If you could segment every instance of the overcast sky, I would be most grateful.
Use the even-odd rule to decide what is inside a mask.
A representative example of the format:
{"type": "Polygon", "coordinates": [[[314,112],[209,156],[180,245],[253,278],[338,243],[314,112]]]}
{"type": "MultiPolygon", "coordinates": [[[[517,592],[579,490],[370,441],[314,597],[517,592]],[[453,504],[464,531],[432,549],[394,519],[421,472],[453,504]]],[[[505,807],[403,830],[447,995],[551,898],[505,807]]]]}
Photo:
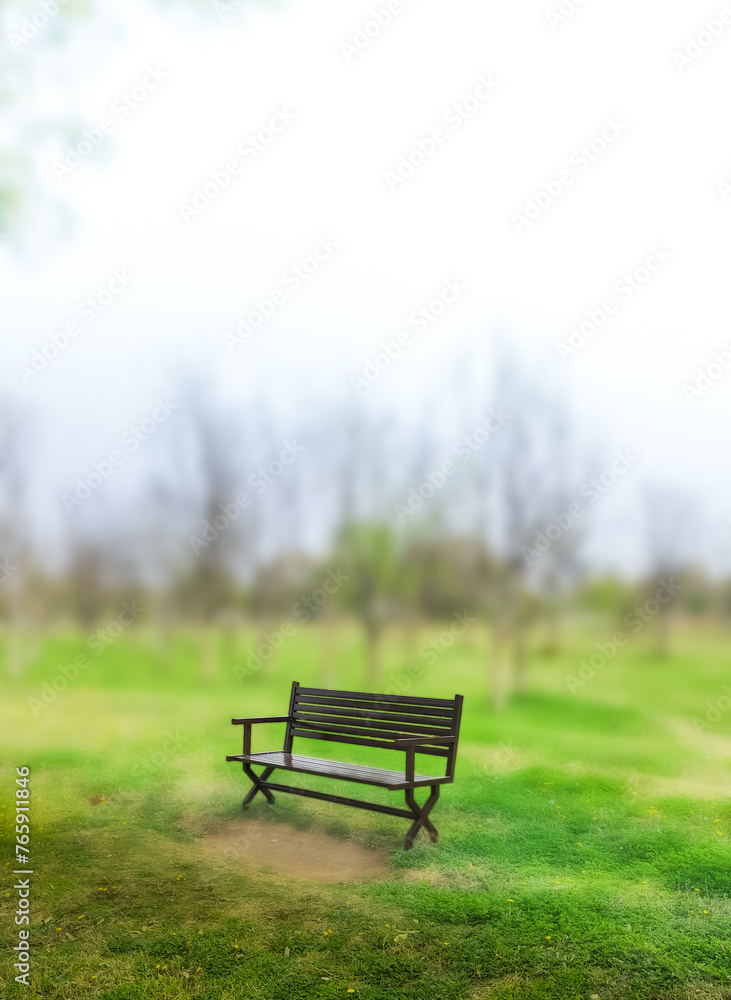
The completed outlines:
{"type": "MultiPolygon", "coordinates": [[[[180,365],[216,370],[233,399],[265,384],[278,407],[293,397],[354,393],[352,378],[452,281],[460,291],[423,333],[412,325],[413,341],[378,383],[404,405],[439,386],[439,374],[462,353],[489,365],[490,337],[498,329],[521,345],[537,365],[566,377],[577,407],[611,447],[633,447],[641,458],[634,483],[657,480],[694,493],[705,513],[714,560],[729,565],[731,477],[727,438],[731,424],[731,366],[690,398],[687,388],[731,343],[728,299],[731,156],[726,98],[731,90],[731,24],[702,22],[716,18],[720,7],[682,0],[547,2],[405,0],[399,3],[322,0],[229,4],[222,0],[183,14],[176,4],[108,4],[105,15],[72,32],[73,45],[52,46],[53,21],[14,53],[9,36],[24,16],[6,12],[3,58],[33,82],[19,117],[73,119],[77,129],[33,146],[44,190],[36,194],[43,225],[1,245],[3,383],[44,418],[38,457],[49,496],[107,451],[124,427],[148,413],[180,365]],[[34,352],[75,320],[80,333],[39,375],[22,375],[34,352]],[[260,301],[273,313],[248,340],[232,350],[223,339],[260,301]],[[573,354],[557,350],[582,323],[610,300],[611,314],[573,354]],[[76,167],[63,171],[67,141],[76,146],[87,129],[98,142],[76,167]],[[111,301],[91,323],[78,315],[81,304],[112,283],[111,301]],[[205,208],[193,214],[194,196],[214,171],[220,180],[205,208]],[[64,215],[68,226],[47,240],[48,220],[64,215]],[[223,188],[221,170],[235,166],[223,188]],[[319,262],[303,264],[318,246],[319,262]]],[[[619,542],[622,491],[607,509],[603,556],[628,561],[635,543],[630,533],[619,542]]]]}

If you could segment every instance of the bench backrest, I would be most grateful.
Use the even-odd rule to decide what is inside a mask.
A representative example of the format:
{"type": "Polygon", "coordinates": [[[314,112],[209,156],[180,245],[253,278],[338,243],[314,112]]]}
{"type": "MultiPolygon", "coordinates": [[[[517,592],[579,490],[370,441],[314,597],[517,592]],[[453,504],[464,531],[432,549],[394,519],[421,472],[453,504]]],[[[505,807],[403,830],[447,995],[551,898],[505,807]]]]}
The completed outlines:
{"type": "Polygon", "coordinates": [[[292,686],[289,714],[291,719],[287,727],[284,750],[291,753],[293,737],[300,737],[390,749],[394,739],[409,737],[425,737],[416,752],[447,758],[447,774],[453,775],[463,696],[447,699],[342,691],[302,687],[295,681],[292,686]],[[452,747],[429,744],[429,736],[455,736],[455,742],[452,747]]]}

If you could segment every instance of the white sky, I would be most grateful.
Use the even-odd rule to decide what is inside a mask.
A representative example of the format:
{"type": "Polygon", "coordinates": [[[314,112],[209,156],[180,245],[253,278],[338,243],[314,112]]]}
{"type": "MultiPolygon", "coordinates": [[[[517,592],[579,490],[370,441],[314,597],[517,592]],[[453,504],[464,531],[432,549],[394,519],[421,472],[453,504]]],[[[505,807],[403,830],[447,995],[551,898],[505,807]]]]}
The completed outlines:
{"type": "MultiPolygon", "coordinates": [[[[450,277],[462,280],[469,290],[381,381],[404,400],[439,382],[439,372],[461,351],[476,352],[490,330],[506,329],[538,362],[567,374],[580,408],[605,429],[612,447],[633,446],[642,457],[639,479],[663,481],[698,494],[722,563],[729,555],[731,532],[722,522],[731,504],[727,435],[731,424],[731,368],[691,407],[680,389],[719,349],[731,349],[728,288],[731,199],[725,204],[715,182],[731,176],[727,97],[731,90],[731,25],[682,73],[672,59],[721,7],[687,0],[587,0],[554,31],[545,14],[560,3],[411,0],[350,64],[340,49],[382,4],[344,0],[243,4],[222,18],[212,3],[183,16],[172,5],[108,4],[109,16],[80,31],[75,54],[54,56],[71,74],[60,87],[37,76],[45,43],[36,38],[15,56],[5,40],[5,58],[26,66],[37,81],[26,114],[70,114],[86,129],[108,116],[114,99],[144,78],[147,66],[162,66],[170,76],[61,184],[50,171],[65,142],[46,145],[39,165],[50,198],[61,199],[74,225],[55,243],[1,249],[3,382],[45,415],[42,463],[50,490],[85,470],[165,389],[174,366],[185,361],[223,371],[235,396],[265,383],[276,400],[308,391],[336,395],[350,391],[349,380],[450,277]],[[15,368],[74,316],[78,303],[105,284],[114,268],[127,268],[135,282],[44,373],[24,387],[15,368]],[[323,238],[332,237],[340,247],[232,359],[220,336],[257,299],[282,286],[283,273],[323,238]],[[567,364],[560,361],[553,344],[611,293],[616,280],[662,245],[673,257],[567,364]],[[277,107],[296,113],[296,120],[189,225],[181,221],[179,207],[205,179],[234,156],[239,141],[266,124],[277,107]],[[569,165],[573,150],[600,133],[607,117],[623,122],[627,131],[585,172],[573,166],[574,184],[519,236],[510,216],[569,165]],[[384,176],[415,143],[441,125],[448,138],[409,180],[391,192],[384,176]],[[482,75],[500,80],[500,90],[454,131],[442,119],[448,108],[475,90],[482,75]]],[[[605,530],[619,561],[631,558],[632,540],[617,544],[620,501],[605,530]]]]}

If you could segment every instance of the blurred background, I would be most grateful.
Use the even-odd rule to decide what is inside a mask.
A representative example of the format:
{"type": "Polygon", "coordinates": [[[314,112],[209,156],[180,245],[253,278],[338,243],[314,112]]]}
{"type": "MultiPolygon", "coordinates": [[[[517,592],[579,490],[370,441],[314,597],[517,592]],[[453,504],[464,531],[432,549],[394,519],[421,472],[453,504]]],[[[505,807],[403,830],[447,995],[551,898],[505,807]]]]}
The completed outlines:
{"type": "MultiPolygon", "coordinates": [[[[95,653],[123,638],[139,652],[107,660],[107,680],[153,686],[180,671],[176,641],[186,635],[185,668],[197,684],[232,683],[251,690],[277,672],[277,660],[308,636],[313,650],[301,681],[388,691],[453,693],[446,666],[455,643],[468,654],[470,676],[485,708],[500,710],[532,688],[548,664],[563,695],[573,695],[632,642],[661,663],[692,637],[725,644],[731,618],[731,485],[727,453],[731,343],[726,320],[723,177],[729,154],[717,128],[716,63],[689,81],[672,64],[678,29],[623,4],[640,37],[657,44],[618,78],[613,46],[590,47],[607,28],[589,7],[555,30],[543,11],[478,11],[472,3],[404,5],[387,19],[355,4],[275,2],[8,2],[2,8],[0,231],[2,354],[0,380],[0,610],[4,683],[47,694],[63,657],[46,645],[61,636],[95,653]],[[540,193],[567,166],[574,182],[559,198],[540,193]],[[660,71],[667,76],[660,96],[646,82],[660,71]],[[600,139],[608,121],[620,122],[615,140],[600,139]],[[584,43],[570,41],[581,18],[584,43]]],[[[632,47],[616,18],[614,44],[632,47]]]]}
{"type": "MultiPolygon", "coordinates": [[[[20,802],[31,787],[30,853],[23,855],[10,795],[0,801],[4,872],[21,857],[33,865],[31,991],[44,998],[219,997],[274,998],[617,997],[718,998],[729,995],[731,706],[731,330],[728,293],[731,183],[729,24],[692,0],[497,0],[1,0],[0,5],[0,771],[20,802]],[[293,680],[307,686],[464,700],[456,777],[438,803],[439,848],[423,840],[406,854],[397,818],[293,795],[239,809],[249,782],[224,759],[242,747],[231,717],[282,716],[293,680]],[[267,847],[300,864],[303,828],[335,869],[330,849],[377,848],[384,874],[337,886],[248,863],[267,847]],[[202,851],[230,828],[237,850],[225,858],[202,851]]],[[[404,766],[393,750],[297,739],[294,752],[391,769],[404,766]]],[[[291,775],[315,791],[358,795],[347,781],[291,775]]],[[[279,748],[284,725],[255,727],[254,751],[279,748]]],[[[0,893],[17,948],[15,874],[0,893]]]]}

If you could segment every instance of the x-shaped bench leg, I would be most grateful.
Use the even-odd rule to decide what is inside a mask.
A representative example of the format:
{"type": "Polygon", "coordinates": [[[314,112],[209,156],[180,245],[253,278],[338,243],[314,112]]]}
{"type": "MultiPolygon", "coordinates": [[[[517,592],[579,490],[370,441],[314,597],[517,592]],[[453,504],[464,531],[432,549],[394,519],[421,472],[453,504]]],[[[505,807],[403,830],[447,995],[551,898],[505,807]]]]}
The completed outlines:
{"type": "Polygon", "coordinates": [[[246,808],[259,791],[264,794],[269,804],[273,805],[275,802],[274,796],[263,784],[276,768],[270,766],[265,769],[260,776],[255,773],[249,764],[243,763],[243,769],[252,782],[253,786],[243,801],[242,808],[246,808]]]}
{"type": "Polygon", "coordinates": [[[428,816],[439,797],[440,785],[430,786],[431,792],[423,807],[419,807],[415,800],[413,789],[405,789],[406,802],[416,818],[405,838],[405,851],[413,847],[414,840],[419,831],[423,827],[428,831],[431,842],[436,844],[438,836],[437,830],[428,818],[428,816]]]}

